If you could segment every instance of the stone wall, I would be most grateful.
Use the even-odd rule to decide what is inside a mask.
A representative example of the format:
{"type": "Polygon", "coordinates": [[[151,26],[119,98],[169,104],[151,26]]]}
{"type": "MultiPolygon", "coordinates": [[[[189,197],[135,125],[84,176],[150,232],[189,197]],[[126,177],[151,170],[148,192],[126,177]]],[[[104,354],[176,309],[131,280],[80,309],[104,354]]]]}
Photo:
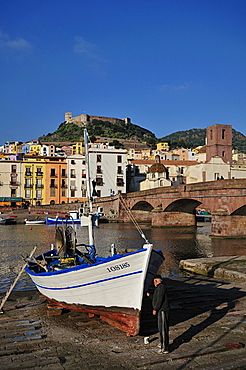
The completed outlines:
{"type": "Polygon", "coordinates": [[[212,218],[211,233],[213,236],[228,237],[235,237],[246,236],[246,216],[242,216],[222,215],[213,215],[212,218]]]}

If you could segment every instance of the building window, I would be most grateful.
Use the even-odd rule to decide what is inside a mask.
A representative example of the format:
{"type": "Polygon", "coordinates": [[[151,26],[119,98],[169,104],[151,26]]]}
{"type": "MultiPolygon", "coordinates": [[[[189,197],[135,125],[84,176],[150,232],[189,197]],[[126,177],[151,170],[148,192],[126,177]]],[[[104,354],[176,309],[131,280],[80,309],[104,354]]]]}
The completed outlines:
{"type": "Polygon", "coordinates": [[[66,189],[64,188],[62,188],[62,192],[61,193],[62,197],[65,197],[66,195],[66,189]]]}
{"type": "Polygon", "coordinates": [[[66,169],[62,169],[62,174],[61,175],[62,177],[66,177],[66,169]]]}
{"type": "Polygon", "coordinates": [[[118,174],[122,174],[123,173],[122,168],[121,166],[118,166],[117,171],[118,174]]]}
{"type": "Polygon", "coordinates": [[[101,154],[97,154],[97,162],[101,162],[102,161],[102,157],[101,154]]]}
{"type": "Polygon", "coordinates": [[[62,188],[66,188],[66,180],[62,179],[62,183],[61,186],[62,188]]]}
{"type": "Polygon", "coordinates": [[[101,197],[101,190],[97,190],[97,197],[101,197]]]}
{"type": "Polygon", "coordinates": [[[56,177],[55,169],[52,168],[50,174],[50,176],[54,177],[55,175],[56,177]]]}
{"type": "Polygon", "coordinates": [[[97,168],[97,173],[100,174],[102,173],[102,170],[101,165],[98,165],[97,168]]]}
{"type": "Polygon", "coordinates": [[[99,186],[103,186],[103,178],[96,178],[96,185],[99,186]]]}
{"type": "Polygon", "coordinates": [[[42,172],[42,168],[41,167],[37,167],[37,173],[35,174],[40,175],[44,174],[42,172]]]}
{"type": "Polygon", "coordinates": [[[117,163],[122,163],[122,157],[123,156],[119,155],[117,157],[117,163]]]}
{"type": "Polygon", "coordinates": [[[225,157],[225,151],[222,151],[222,157],[225,157]]]}
{"type": "Polygon", "coordinates": [[[40,188],[38,189],[42,188],[42,180],[38,178],[37,180],[36,178],[36,188],[40,188]]]}
{"type": "Polygon", "coordinates": [[[75,165],[75,160],[71,160],[71,164],[75,165]]]}
{"type": "Polygon", "coordinates": [[[73,189],[70,190],[70,195],[71,197],[75,197],[75,190],[73,189]]]}
{"type": "Polygon", "coordinates": [[[55,189],[56,188],[52,187],[50,189],[50,197],[55,197],[56,193],[55,195],[55,189]]]}
{"type": "Polygon", "coordinates": [[[75,169],[71,169],[71,178],[75,178],[76,177],[75,173],[75,169]]]}
{"type": "Polygon", "coordinates": [[[32,179],[29,178],[25,179],[25,188],[31,188],[31,180],[32,179]]]}
{"type": "Polygon", "coordinates": [[[42,198],[42,193],[41,189],[37,189],[36,192],[36,198],[42,198]]]}
{"type": "Polygon", "coordinates": [[[117,181],[116,185],[119,186],[124,186],[124,183],[123,178],[121,178],[117,177],[117,181]]]}
{"type": "Polygon", "coordinates": [[[25,173],[26,176],[31,176],[31,171],[30,167],[27,167],[25,173]]]}
{"type": "Polygon", "coordinates": [[[222,129],[222,139],[225,139],[225,129],[222,129]]]}
{"type": "Polygon", "coordinates": [[[210,138],[212,141],[213,137],[213,130],[210,130],[210,138]]]}
{"type": "Polygon", "coordinates": [[[26,189],[25,192],[25,198],[30,198],[30,189],[26,189]]]}
{"type": "Polygon", "coordinates": [[[50,188],[55,188],[55,179],[51,179],[50,184],[50,188]]]}
{"type": "Polygon", "coordinates": [[[219,179],[219,173],[215,173],[214,175],[214,179],[217,180],[219,179]]]}
{"type": "Polygon", "coordinates": [[[11,189],[11,197],[16,197],[16,189],[11,189]]]}

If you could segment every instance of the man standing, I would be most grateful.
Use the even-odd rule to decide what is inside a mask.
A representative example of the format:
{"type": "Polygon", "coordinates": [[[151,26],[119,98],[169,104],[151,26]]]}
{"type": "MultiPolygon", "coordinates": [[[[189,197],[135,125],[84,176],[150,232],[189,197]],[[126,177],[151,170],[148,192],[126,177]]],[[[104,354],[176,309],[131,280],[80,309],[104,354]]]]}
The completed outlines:
{"type": "Polygon", "coordinates": [[[167,290],[164,284],[160,275],[156,275],[153,281],[154,282],[155,290],[153,294],[147,293],[147,295],[152,299],[153,315],[158,315],[158,327],[160,338],[160,349],[157,353],[164,354],[169,353],[169,325],[170,309],[167,294],[167,290]]]}

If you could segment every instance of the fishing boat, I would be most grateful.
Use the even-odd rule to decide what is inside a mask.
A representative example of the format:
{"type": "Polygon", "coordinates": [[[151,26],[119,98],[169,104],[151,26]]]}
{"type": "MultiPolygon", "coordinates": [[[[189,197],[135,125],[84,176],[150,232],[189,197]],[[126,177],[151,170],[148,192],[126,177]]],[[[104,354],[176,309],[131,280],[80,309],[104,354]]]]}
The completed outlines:
{"type": "Polygon", "coordinates": [[[0,217],[0,225],[5,225],[16,224],[16,216],[9,216],[11,217],[4,218],[0,217]]]}
{"type": "MultiPolygon", "coordinates": [[[[130,335],[135,335],[139,333],[142,302],[144,293],[148,290],[159,267],[164,259],[162,251],[155,251],[139,227],[138,231],[144,240],[143,248],[118,254],[113,243],[110,248],[110,255],[106,257],[98,256],[94,245],[93,214],[91,205],[91,211],[89,215],[88,232],[88,239],[87,243],[78,244],[77,241],[75,228],[65,222],[56,225],[56,243],[47,252],[29,260],[26,270],[39,291],[49,302],[60,307],[99,316],[105,321],[130,335]]],[[[87,143],[87,133],[85,129],[85,137],[87,165],[87,180],[89,177],[89,167],[87,143]]],[[[91,203],[91,195],[90,180],[87,184],[88,197],[91,203]]]]}
{"type": "Polygon", "coordinates": [[[46,221],[44,220],[35,219],[37,220],[31,220],[25,219],[25,224],[28,225],[38,225],[45,224],[46,221]]]}
{"type": "MultiPolygon", "coordinates": [[[[67,215],[63,217],[59,216],[55,217],[46,217],[46,224],[63,224],[64,222],[68,224],[79,224],[82,226],[88,226],[89,221],[90,223],[89,217],[89,213],[84,211],[84,208],[81,208],[77,211],[69,211],[67,215]]],[[[100,214],[101,213],[95,212],[92,218],[93,226],[98,226],[100,214]]]]}

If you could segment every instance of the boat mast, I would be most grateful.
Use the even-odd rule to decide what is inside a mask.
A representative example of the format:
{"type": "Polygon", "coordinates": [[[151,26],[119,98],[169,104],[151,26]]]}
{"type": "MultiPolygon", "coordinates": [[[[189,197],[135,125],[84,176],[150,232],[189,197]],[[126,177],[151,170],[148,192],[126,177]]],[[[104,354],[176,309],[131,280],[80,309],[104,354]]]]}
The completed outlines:
{"type": "Polygon", "coordinates": [[[87,195],[89,203],[89,215],[88,230],[89,240],[90,252],[89,250],[90,257],[93,261],[95,260],[96,250],[95,246],[94,245],[94,237],[93,222],[92,217],[93,219],[92,204],[92,192],[90,174],[89,154],[88,149],[88,133],[86,129],[84,129],[84,138],[85,152],[86,172],[87,193],[87,195]]]}

